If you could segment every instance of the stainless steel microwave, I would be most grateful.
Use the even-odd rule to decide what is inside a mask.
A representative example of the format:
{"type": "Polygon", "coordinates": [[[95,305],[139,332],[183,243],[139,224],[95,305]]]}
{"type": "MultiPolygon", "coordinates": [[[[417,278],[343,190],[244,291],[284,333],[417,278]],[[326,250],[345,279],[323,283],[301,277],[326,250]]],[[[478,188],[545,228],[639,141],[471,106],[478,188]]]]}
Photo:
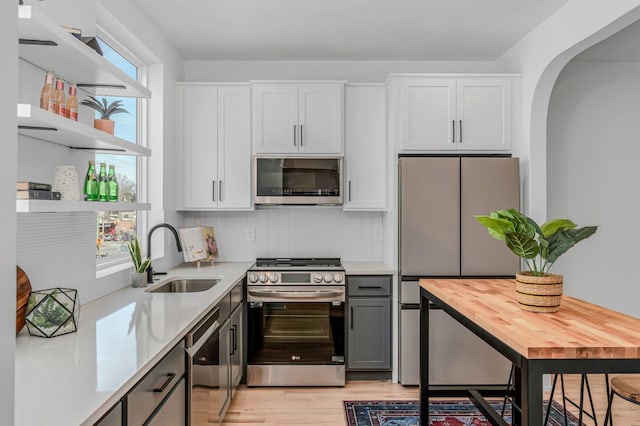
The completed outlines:
{"type": "Polygon", "coordinates": [[[337,205],[343,203],[343,157],[254,157],[254,203],[258,205],[337,205]]]}

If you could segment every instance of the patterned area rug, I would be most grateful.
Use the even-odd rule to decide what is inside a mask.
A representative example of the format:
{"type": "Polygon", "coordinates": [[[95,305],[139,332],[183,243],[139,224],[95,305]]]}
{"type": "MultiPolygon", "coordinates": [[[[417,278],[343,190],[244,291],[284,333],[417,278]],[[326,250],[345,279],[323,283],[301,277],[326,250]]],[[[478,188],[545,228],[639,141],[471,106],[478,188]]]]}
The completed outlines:
{"type": "MultiPolygon", "coordinates": [[[[348,426],[419,426],[419,401],[344,401],[345,412],[348,426]]],[[[485,426],[490,424],[471,402],[467,400],[449,400],[447,401],[432,401],[430,405],[431,421],[429,426],[485,426]]],[[[563,407],[554,400],[552,406],[548,426],[560,426],[565,425],[563,407]]],[[[570,413],[566,413],[569,426],[578,426],[578,419],[570,413]]],[[[491,405],[500,413],[502,406],[502,400],[490,400],[491,405]]],[[[505,420],[511,423],[511,408],[508,404],[505,414],[505,420]]]]}

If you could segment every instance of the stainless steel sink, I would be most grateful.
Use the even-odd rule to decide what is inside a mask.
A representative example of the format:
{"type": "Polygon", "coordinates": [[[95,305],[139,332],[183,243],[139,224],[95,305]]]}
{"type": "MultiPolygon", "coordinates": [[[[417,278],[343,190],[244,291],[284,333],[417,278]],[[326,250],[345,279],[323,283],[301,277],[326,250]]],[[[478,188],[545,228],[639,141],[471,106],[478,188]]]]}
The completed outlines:
{"type": "Polygon", "coordinates": [[[180,279],[167,282],[155,288],[146,290],[150,292],[167,293],[177,293],[200,292],[208,290],[220,281],[220,279],[180,279]]]}

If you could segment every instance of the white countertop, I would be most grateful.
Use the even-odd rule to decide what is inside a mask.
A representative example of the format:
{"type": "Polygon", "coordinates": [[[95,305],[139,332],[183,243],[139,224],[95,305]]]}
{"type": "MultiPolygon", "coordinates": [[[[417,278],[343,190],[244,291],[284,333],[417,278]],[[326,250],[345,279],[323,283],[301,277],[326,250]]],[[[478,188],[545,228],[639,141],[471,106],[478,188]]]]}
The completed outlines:
{"type": "Polygon", "coordinates": [[[104,414],[204,316],[244,275],[252,262],[232,262],[197,268],[189,263],[170,270],[166,278],[153,285],[154,287],[170,279],[183,277],[220,278],[220,282],[206,292],[188,293],[150,293],[141,288],[128,287],[81,306],[78,332],[49,339],[29,336],[25,328],[16,339],[15,370],[15,420],[17,426],[63,426],[92,424],[104,414]]]}
{"type": "Polygon", "coordinates": [[[345,261],[341,263],[345,270],[346,275],[392,275],[396,272],[384,262],[349,262],[345,261]]]}

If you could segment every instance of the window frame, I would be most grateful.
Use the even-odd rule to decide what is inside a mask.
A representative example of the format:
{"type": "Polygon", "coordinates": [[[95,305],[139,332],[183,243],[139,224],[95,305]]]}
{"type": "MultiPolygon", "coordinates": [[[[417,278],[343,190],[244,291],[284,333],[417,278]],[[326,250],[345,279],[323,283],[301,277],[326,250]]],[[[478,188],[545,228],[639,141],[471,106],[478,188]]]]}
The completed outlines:
{"type": "MultiPolygon", "coordinates": [[[[121,42],[114,37],[101,26],[96,25],[96,37],[100,39],[125,59],[136,67],[136,80],[146,87],[148,81],[147,64],[143,61],[121,42]]],[[[96,274],[97,278],[131,267],[133,264],[129,255],[125,254],[113,256],[109,259],[96,257],[96,274]]],[[[148,142],[148,104],[145,98],[136,98],[136,144],[147,148],[148,142]]],[[[142,156],[136,156],[136,192],[138,201],[147,199],[147,158],[142,156]]],[[[147,233],[147,217],[146,212],[138,210],[136,214],[136,234],[139,239],[147,233]]],[[[110,210],[102,210],[96,214],[96,221],[100,212],[110,210]]],[[[140,241],[141,245],[145,245],[144,241],[140,241]]]]}

